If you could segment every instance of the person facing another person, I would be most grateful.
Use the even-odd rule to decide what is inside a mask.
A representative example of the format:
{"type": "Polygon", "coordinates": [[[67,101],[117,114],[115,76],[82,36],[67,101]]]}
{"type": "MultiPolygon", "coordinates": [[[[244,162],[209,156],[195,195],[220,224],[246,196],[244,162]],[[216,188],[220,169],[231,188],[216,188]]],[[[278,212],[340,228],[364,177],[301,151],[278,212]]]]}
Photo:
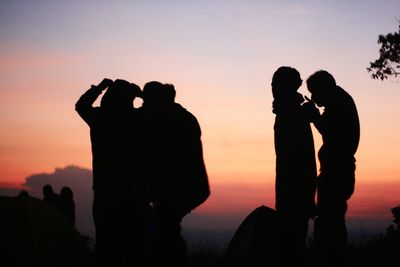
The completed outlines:
{"type": "Polygon", "coordinates": [[[74,226],[75,226],[75,203],[73,197],[73,193],[70,187],[66,186],[65,186],[60,190],[61,210],[61,211],[67,220],[74,226]]]}
{"type": "Polygon", "coordinates": [[[274,139],[276,159],[275,202],[278,218],[278,262],[279,266],[306,266],[306,239],[309,219],[315,215],[316,175],[317,177],[314,143],[309,119],[302,105],[305,101],[304,97],[298,92],[302,82],[299,72],[294,68],[287,66],[282,66],[275,71],[272,79],[273,111],[275,115],[274,132],[274,139]]]}
{"type": "Polygon", "coordinates": [[[347,202],[353,194],[355,186],[355,175],[356,163],[355,154],[358,148],[360,137],[360,123],[356,105],[353,99],[344,89],[337,85],[333,76],[325,70],[318,70],[307,79],[307,87],[311,94],[311,99],[318,107],[324,107],[324,111],[321,116],[317,107],[310,105],[308,113],[317,129],[322,136],[323,143],[318,152],[318,156],[320,163],[320,171],[317,186],[317,217],[314,224],[314,236],[316,243],[322,254],[322,264],[329,266],[344,266],[348,265],[347,244],[347,231],[345,221],[345,216],[347,209],[347,202]]]}
{"type": "Polygon", "coordinates": [[[60,211],[61,207],[61,202],[60,195],[54,192],[53,187],[49,184],[45,184],[42,189],[43,195],[43,200],[59,211],[60,211]]]}

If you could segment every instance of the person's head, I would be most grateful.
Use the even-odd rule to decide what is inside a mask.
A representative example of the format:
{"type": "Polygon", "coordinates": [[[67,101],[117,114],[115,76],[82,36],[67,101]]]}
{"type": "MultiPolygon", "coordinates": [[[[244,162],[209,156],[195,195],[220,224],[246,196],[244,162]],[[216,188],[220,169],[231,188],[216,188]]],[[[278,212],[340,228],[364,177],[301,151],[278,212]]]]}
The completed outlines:
{"type": "Polygon", "coordinates": [[[272,93],[274,98],[280,98],[288,96],[295,94],[301,85],[302,81],[300,74],[296,69],[288,66],[282,66],[277,69],[273,75],[271,84],[272,88],[272,93]]]}
{"type": "Polygon", "coordinates": [[[52,195],[54,193],[53,190],[52,186],[48,184],[47,184],[43,186],[43,194],[45,197],[48,196],[52,195]]]}
{"type": "Polygon", "coordinates": [[[310,76],[306,81],[308,90],[311,94],[311,98],[319,107],[324,106],[329,102],[333,92],[336,90],[336,82],[334,78],[331,74],[324,70],[319,70],[310,76]]]}
{"type": "Polygon", "coordinates": [[[399,206],[392,208],[391,211],[393,215],[394,218],[394,222],[400,225],[400,206],[399,206]]]}
{"type": "Polygon", "coordinates": [[[135,97],[141,97],[142,93],[139,86],[133,83],[129,83],[127,80],[116,79],[113,84],[109,86],[107,90],[103,96],[101,100],[100,106],[104,108],[110,109],[132,108],[135,97]]]}
{"type": "Polygon", "coordinates": [[[63,198],[68,199],[72,199],[73,197],[73,193],[71,189],[72,188],[70,188],[66,186],[62,188],[60,192],[60,196],[63,198]]]}
{"type": "Polygon", "coordinates": [[[17,195],[22,198],[26,198],[30,196],[28,192],[25,190],[23,190],[17,195]]]}
{"type": "Polygon", "coordinates": [[[176,92],[174,85],[172,84],[166,83],[168,84],[164,84],[165,87],[168,92],[167,97],[168,101],[172,103],[174,103],[175,102],[176,92]]]}
{"type": "Polygon", "coordinates": [[[147,83],[146,83],[143,89],[143,105],[146,106],[158,106],[158,107],[170,105],[174,103],[175,99],[176,92],[174,86],[171,84],[163,84],[157,81],[152,81],[147,83]]]}

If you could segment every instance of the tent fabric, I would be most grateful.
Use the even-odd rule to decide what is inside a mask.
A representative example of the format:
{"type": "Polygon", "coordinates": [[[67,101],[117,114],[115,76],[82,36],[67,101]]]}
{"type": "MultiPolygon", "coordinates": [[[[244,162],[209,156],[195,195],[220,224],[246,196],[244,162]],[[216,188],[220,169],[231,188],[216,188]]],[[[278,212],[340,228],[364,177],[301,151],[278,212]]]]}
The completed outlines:
{"type": "Polygon", "coordinates": [[[239,226],[228,245],[226,253],[226,258],[237,266],[241,263],[245,266],[251,263],[253,267],[259,265],[266,266],[275,266],[277,259],[276,251],[277,229],[277,216],[275,210],[266,206],[260,206],[252,211],[243,221],[239,226]],[[269,264],[265,265],[267,261],[269,264]]]}
{"type": "Polygon", "coordinates": [[[89,248],[79,233],[67,220],[59,211],[42,200],[32,197],[0,197],[0,262],[15,265],[29,265],[33,264],[59,266],[70,266],[88,264],[92,261],[91,252],[89,248]]]}

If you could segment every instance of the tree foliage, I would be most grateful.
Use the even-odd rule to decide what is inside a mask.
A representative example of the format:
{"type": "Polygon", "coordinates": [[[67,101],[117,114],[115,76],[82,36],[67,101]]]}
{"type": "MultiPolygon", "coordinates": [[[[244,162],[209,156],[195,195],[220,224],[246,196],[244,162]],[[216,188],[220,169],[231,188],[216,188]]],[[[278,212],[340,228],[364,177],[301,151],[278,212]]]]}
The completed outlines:
{"type": "Polygon", "coordinates": [[[378,43],[381,47],[379,51],[380,57],[373,62],[370,62],[370,66],[367,68],[368,72],[372,72],[372,79],[379,79],[383,80],[389,77],[397,77],[400,73],[400,21],[399,26],[398,32],[390,33],[386,35],[379,35],[378,39],[378,43]]]}

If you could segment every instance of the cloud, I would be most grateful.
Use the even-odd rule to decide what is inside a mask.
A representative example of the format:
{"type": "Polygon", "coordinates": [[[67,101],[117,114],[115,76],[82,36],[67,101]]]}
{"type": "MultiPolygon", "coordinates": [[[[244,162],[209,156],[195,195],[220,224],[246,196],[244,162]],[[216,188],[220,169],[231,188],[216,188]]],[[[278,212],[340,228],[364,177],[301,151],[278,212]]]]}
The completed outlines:
{"type": "MultiPolygon", "coordinates": [[[[40,198],[43,198],[42,189],[45,184],[50,184],[53,188],[55,192],[60,192],[62,187],[67,186],[71,188],[73,192],[76,210],[76,228],[83,234],[94,237],[94,226],[92,216],[92,202],[93,198],[92,187],[92,170],[70,165],[63,168],[56,168],[53,173],[47,173],[35,174],[27,177],[25,183],[21,185],[28,191],[30,195],[40,198]]],[[[11,195],[17,195],[14,190],[11,195]]],[[[0,194],[2,194],[1,190],[0,194]]]]}
{"type": "Polygon", "coordinates": [[[35,174],[27,177],[25,183],[21,185],[27,188],[31,191],[36,194],[41,193],[42,187],[47,183],[51,184],[54,190],[58,191],[64,186],[68,186],[72,188],[74,192],[83,192],[91,191],[92,181],[92,174],[91,170],[71,165],[63,168],[56,168],[54,173],[47,173],[35,174]]]}

